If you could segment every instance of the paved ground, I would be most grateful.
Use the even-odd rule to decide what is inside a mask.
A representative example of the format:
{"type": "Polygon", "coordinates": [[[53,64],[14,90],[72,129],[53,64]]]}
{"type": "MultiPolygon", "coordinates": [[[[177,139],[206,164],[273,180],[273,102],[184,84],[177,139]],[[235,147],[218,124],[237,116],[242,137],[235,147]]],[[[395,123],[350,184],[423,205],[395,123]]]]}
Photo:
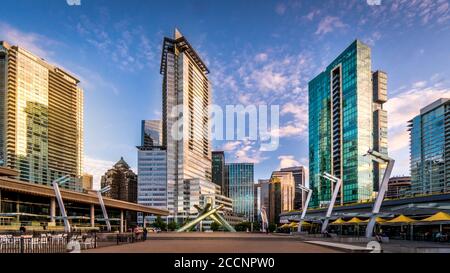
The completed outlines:
{"type": "Polygon", "coordinates": [[[91,253],[337,253],[341,251],[326,247],[304,243],[291,237],[260,234],[234,233],[219,233],[172,233],[150,234],[148,240],[145,242],[100,248],[89,250],[84,252],[91,253]]]}

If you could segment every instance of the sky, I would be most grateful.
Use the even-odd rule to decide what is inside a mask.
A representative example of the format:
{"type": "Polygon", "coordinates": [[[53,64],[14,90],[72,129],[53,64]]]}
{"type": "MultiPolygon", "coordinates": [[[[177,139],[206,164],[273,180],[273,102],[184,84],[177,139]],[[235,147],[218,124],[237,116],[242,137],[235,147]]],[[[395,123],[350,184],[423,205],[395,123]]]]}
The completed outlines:
{"type": "Polygon", "coordinates": [[[276,151],[262,152],[258,141],[214,141],[213,150],[225,150],[228,162],[255,162],[255,180],[269,178],[273,170],[300,164],[308,167],[308,81],[319,73],[357,38],[372,47],[372,69],[388,72],[388,90],[389,102],[385,105],[389,118],[389,155],[397,160],[393,175],[409,175],[409,138],[406,122],[419,113],[421,108],[441,97],[450,97],[450,0],[293,0],[279,1],[259,0],[223,1],[189,0],[159,1],[123,0],[3,0],[0,16],[0,39],[25,48],[50,62],[66,69],[78,77],[85,92],[84,116],[85,172],[93,174],[97,184],[101,175],[123,156],[133,168],[137,167],[137,146],[140,142],[140,121],[146,119],[158,119],[161,115],[162,78],[159,72],[163,36],[172,36],[175,27],[180,29],[209,67],[213,91],[213,103],[220,105],[280,105],[280,146],[276,151]]]}

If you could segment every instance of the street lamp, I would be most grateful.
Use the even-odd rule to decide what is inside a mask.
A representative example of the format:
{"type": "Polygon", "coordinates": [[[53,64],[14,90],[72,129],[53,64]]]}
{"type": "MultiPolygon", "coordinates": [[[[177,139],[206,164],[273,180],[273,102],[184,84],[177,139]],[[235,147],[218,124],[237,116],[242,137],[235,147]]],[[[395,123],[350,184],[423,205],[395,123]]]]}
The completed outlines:
{"type": "Polygon", "coordinates": [[[61,177],[53,181],[52,184],[55,194],[61,213],[62,218],[64,222],[64,231],[68,233],[69,232],[71,231],[71,227],[69,222],[61,194],[59,186],[64,184],[70,180],[70,176],[66,175],[66,176],[61,177]]]}
{"type": "Polygon", "coordinates": [[[298,232],[301,232],[303,220],[304,220],[306,213],[308,208],[312,193],[312,191],[311,189],[307,187],[302,185],[298,185],[298,186],[302,191],[307,193],[307,198],[305,203],[305,207],[303,209],[299,224],[298,228],[298,232]]]}
{"type": "Polygon", "coordinates": [[[379,188],[379,191],[372,209],[371,217],[367,226],[366,233],[366,237],[370,239],[372,237],[377,215],[378,215],[388,187],[389,179],[391,175],[395,162],[395,160],[374,150],[370,149],[365,156],[371,156],[374,161],[381,163],[387,163],[387,166],[383,176],[383,179],[379,188]]]}
{"type": "Polygon", "coordinates": [[[330,183],[336,183],[330,203],[326,214],[324,223],[323,223],[321,232],[324,233],[327,229],[328,224],[336,201],[339,190],[342,184],[342,180],[339,178],[328,173],[324,172],[321,176],[326,179],[332,182],[330,183]]]}
{"type": "Polygon", "coordinates": [[[96,192],[101,206],[104,218],[104,220],[106,223],[108,232],[111,232],[111,226],[110,222],[106,209],[103,198],[102,194],[109,192],[111,189],[111,185],[110,187],[109,185],[105,187],[96,192]]]}

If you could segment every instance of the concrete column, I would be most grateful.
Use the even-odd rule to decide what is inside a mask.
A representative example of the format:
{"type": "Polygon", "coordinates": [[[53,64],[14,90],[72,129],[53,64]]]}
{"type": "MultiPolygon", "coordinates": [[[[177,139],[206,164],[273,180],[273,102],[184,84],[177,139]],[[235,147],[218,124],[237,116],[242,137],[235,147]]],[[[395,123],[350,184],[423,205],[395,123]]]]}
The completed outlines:
{"type": "Polygon", "coordinates": [[[51,198],[50,201],[50,221],[51,223],[55,223],[56,219],[56,200],[55,198],[51,198]]]}
{"type": "Polygon", "coordinates": [[[122,209],[120,212],[120,233],[123,233],[124,231],[124,212],[122,209]]]}
{"type": "Polygon", "coordinates": [[[0,188],[0,213],[2,213],[2,205],[1,201],[2,197],[1,199],[1,193],[2,193],[0,188]]]}
{"type": "Polygon", "coordinates": [[[95,227],[95,206],[92,204],[90,208],[90,219],[91,227],[95,227]]]}

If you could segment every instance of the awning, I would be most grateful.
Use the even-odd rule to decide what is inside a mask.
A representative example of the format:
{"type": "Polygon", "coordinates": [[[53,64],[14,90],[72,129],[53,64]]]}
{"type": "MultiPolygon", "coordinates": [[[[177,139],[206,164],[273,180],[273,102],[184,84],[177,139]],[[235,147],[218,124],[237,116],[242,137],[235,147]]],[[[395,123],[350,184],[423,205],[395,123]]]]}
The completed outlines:
{"type": "Polygon", "coordinates": [[[384,222],[384,224],[407,224],[417,222],[417,221],[404,215],[401,215],[391,220],[384,222]]]}
{"type": "Polygon", "coordinates": [[[331,223],[330,225],[341,225],[346,223],[347,222],[341,219],[343,218],[338,218],[338,219],[331,223]]]}
{"type": "Polygon", "coordinates": [[[346,224],[364,224],[368,222],[368,220],[362,220],[356,217],[353,217],[353,218],[345,223],[346,224]]]}
{"type": "Polygon", "coordinates": [[[388,220],[386,220],[380,217],[376,217],[376,223],[381,224],[379,223],[384,223],[388,220]]]}
{"type": "Polygon", "coordinates": [[[450,215],[446,213],[442,212],[439,212],[429,217],[422,220],[420,221],[423,222],[441,222],[450,221],[450,215]]]}

